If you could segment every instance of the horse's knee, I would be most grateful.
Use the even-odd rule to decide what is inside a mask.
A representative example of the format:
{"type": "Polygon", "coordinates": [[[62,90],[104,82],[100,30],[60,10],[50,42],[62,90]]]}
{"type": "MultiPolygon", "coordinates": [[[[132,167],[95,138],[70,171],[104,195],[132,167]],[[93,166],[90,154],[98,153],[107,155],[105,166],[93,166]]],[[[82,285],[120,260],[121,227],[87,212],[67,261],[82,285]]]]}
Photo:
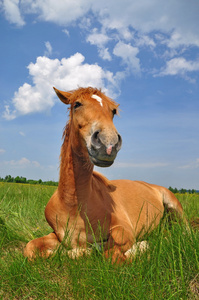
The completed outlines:
{"type": "Polygon", "coordinates": [[[24,250],[24,256],[31,260],[35,259],[37,255],[44,257],[46,257],[46,258],[53,254],[54,251],[58,246],[60,244],[55,233],[50,233],[49,235],[32,240],[27,244],[24,250]]]}
{"type": "Polygon", "coordinates": [[[125,252],[131,247],[134,241],[133,240],[132,233],[123,227],[119,225],[116,225],[111,229],[109,238],[105,248],[105,251],[104,256],[107,258],[111,258],[112,263],[120,263],[126,260],[125,252]]]}
{"type": "Polygon", "coordinates": [[[113,226],[115,227],[111,229],[108,243],[108,247],[112,247],[117,246],[121,249],[122,252],[126,252],[131,246],[134,242],[134,239],[131,231],[126,229],[123,227],[119,225],[117,226],[113,226]]]}

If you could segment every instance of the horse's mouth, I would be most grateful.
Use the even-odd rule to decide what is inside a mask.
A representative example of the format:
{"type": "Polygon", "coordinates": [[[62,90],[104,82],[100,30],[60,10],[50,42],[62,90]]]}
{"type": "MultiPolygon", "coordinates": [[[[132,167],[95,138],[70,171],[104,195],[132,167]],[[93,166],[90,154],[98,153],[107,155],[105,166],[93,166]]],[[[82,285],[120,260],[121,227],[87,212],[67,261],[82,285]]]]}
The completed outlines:
{"type": "Polygon", "coordinates": [[[89,153],[89,157],[92,163],[97,166],[100,167],[108,167],[112,165],[114,161],[114,159],[112,160],[106,160],[100,159],[95,157],[89,153]]]}

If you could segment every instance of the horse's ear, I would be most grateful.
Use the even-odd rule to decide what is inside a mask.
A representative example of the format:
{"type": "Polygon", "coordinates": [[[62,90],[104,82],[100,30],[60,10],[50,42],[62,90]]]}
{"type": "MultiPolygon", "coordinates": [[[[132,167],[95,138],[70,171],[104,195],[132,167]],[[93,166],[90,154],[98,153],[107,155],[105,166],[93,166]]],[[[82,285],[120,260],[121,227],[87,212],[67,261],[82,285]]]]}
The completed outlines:
{"type": "Polygon", "coordinates": [[[66,104],[70,104],[70,102],[69,98],[71,95],[71,93],[69,92],[61,91],[57,89],[54,87],[53,87],[57,95],[62,102],[66,104]]]}

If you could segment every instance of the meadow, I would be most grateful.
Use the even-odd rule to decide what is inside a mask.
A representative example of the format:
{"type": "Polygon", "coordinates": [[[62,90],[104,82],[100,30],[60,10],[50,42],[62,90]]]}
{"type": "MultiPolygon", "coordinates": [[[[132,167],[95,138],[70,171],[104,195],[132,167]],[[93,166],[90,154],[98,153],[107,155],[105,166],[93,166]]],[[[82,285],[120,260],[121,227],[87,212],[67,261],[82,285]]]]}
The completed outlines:
{"type": "MultiPolygon", "coordinates": [[[[144,254],[138,254],[132,262],[119,265],[114,265],[103,257],[102,253],[95,250],[91,256],[73,260],[68,257],[62,246],[53,257],[46,259],[38,258],[33,262],[29,262],[23,255],[23,248],[29,240],[50,233],[51,229],[46,222],[44,215],[44,209],[50,197],[54,191],[56,187],[23,184],[5,183],[0,183],[0,299],[82,299],[130,299],[148,300],[153,299],[199,299],[199,229],[191,229],[189,234],[184,226],[175,221],[169,224],[167,217],[162,221],[160,226],[147,237],[150,247],[144,254]]],[[[182,202],[188,221],[199,217],[199,194],[177,194],[177,198],[182,202]]]]}

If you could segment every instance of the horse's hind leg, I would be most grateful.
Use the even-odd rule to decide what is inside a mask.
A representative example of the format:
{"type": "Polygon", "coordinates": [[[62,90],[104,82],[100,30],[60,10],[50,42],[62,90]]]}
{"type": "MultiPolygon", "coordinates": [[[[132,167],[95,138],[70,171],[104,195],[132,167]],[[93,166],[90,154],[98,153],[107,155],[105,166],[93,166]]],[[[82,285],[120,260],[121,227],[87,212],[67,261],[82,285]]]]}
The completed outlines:
{"type": "Polygon", "coordinates": [[[174,213],[181,218],[183,218],[184,212],[183,214],[183,209],[181,204],[172,192],[165,188],[161,187],[160,186],[160,191],[162,194],[163,200],[163,204],[166,210],[170,212],[174,213]]]}
{"type": "Polygon", "coordinates": [[[24,256],[29,258],[27,259],[31,260],[33,259],[38,255],[43,257],[47,257],[46,258],[53,254],[53,252],[57,249],[60,244],[60,243],[55,233],[51,233],[47,235],[30,241],[26,246],[24,250],[24,256]]]}
{"type": "Polygon", "coordinates": [[[168,212],[170,217],[173,219],[180,221],[182,221],[186,226],[188,232],[190,231],[188,222],[185,216],[184,211],[181,204],[172,192],[165,188],[163,191],[163,203],[165,207],[166,212],[168,212]]]}

